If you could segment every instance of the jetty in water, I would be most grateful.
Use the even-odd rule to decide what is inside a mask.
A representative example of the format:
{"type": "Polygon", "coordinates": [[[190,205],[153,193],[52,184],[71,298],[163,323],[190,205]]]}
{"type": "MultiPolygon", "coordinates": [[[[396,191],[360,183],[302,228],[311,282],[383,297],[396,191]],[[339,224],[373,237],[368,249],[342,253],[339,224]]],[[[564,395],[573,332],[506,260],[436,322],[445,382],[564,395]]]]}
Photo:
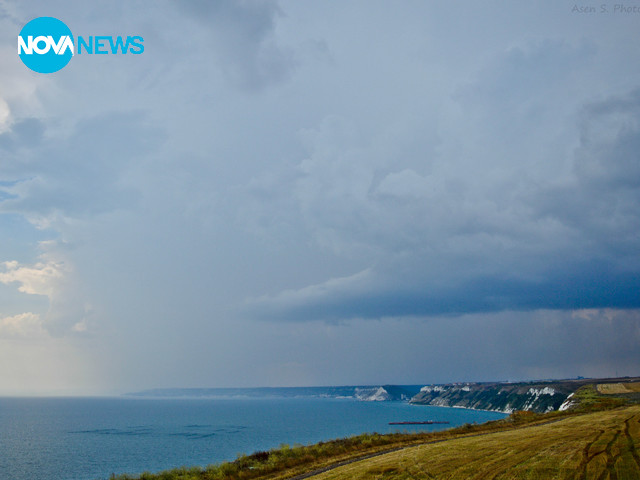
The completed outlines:
{"type": "Polygon", "coordinates": [[[448,424],[451,422],[445,421],[404,421],[400,422],[389,422],[389,425],[422,425],[441,424],[448,424]]]}

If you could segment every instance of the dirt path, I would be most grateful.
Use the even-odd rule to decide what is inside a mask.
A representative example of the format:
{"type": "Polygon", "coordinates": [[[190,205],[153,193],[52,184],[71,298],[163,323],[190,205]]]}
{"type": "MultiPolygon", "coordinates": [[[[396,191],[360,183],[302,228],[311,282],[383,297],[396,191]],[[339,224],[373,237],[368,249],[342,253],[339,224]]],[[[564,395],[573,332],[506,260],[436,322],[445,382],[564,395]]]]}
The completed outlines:
{"type": "Polygon", "coordinates": [[[423,444],[411,446],[399,447],[391,449],[378,452],[364,456],[351,459],[347,460],[337,463],[331,465],[289,478],[288,480],[300,480],[312,477],[336,468],[350,464],[359,461],[365,460],[389,453],[390,453],[409,448],[422,445],[423,444]]]}

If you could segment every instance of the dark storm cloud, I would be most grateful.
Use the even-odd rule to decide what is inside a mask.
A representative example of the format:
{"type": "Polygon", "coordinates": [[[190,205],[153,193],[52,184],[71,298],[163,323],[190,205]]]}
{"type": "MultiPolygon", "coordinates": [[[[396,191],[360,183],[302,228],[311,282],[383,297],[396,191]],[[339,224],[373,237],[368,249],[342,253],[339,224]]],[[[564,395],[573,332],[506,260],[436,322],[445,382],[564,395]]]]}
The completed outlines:
{"type": "Polygon", "coordinates": [[[388,174],[375,187],[375,176],[364,168],[355,174],[367,152],[326,150],[327,137],[322,133],[323,149],[301,164],[301,176],[293,180],[294,186],[282,190],[298,189],[298,201],[306,220],[330,233],[333,241],[382,251],[375,265],[360,274],[249,301],[249,309],[258,317],[291,320],[362,318],[456,314],[510,310],[605,308],[640,308],[640,262],[636,254],[640,249],[640,90],[635,90],[581,107],[576,117],[580,144],[565,157],[560,150],[548,165],[538,167],[520,163],[513,173],[505,158],[479,157],[485,167],[476,180],[463,172],[440,171],[440,179],[436,174],[421,176],[411,170],[388,174]],[[531,181],[540,168],[549,169],[547,178],[531,181]],[[439,188],[437,183],[455,185],[453,180],[463,187],[459,190],[439,188]],[[349,174],[354,180],[346,187],[340,187],[349,174]],[[339,178],[334,176],[338,168],[345,171],[339,178]],[[318,189],[319,182],[326,183],[326,190],[318,189]],[[383,231],[394,235],[386,240],[383,231]],[[498,178],[486,174],[494,170],[498,178]]]}
{"type": "Polygon", "coordinates": [[[509,278],[509,273],[499,277],[478,277],[449,288],[438,286],[429,286],[422,289],[415,285],[397,288],[402,279],[393,279],[368,288],[358,285],[353,288],[336,282],[339,286],[333,288],[325,284],[296,292],[285,292],[272,297],[262,297],[248,302],[248,310],[257,317],[274,320],[297,321],[323,320],[338,321],[353,318],[375,318],[409,316],[432,316],[505,311],[548,309],[570,310],[585,308],[614,308],[629,309],[640,308],[640,300],[637,294],[640,289],[640,273],[614,270],[609,265],[593,262],[579,265],[561,264],[545,273],[541,279],[528,281],[516,278],[509,278]]]}

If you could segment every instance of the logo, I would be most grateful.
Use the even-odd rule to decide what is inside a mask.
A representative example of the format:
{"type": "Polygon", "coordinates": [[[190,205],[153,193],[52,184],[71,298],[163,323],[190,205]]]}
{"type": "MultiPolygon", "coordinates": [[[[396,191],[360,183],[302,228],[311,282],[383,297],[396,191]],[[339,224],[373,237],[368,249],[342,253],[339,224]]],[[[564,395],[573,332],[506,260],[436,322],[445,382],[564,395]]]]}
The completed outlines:
{"type": "Polygon", "coordinates": [[[52,17],[39,17],[28,22],[22,29],[18,37],[18,53],[23,63],[30,69],[39,73],[52,73],[60,70],[68,64],[74,54],[73,36],[69,28],[61,21],[52,17]]]}
{"type": "Polygon", "coordinates": [[[73,35],[65,23],[53,17],[39,17],[28,22],[22,29],[18,37],[18,54],[23,63],[32,70],[39,73],[54,73],[65,67],[76,53],[80,55],[85,54],[140,54],[144,52],[143,37],[139,36],[99,36],[77,37],[77,51],[73,35]]]}

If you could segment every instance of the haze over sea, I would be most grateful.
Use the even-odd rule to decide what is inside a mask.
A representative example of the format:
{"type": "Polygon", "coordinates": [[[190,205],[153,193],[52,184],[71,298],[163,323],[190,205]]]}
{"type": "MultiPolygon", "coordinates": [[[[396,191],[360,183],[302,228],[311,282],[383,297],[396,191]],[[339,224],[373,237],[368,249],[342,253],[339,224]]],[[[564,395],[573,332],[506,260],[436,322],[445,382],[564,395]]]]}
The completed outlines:
{"type": "Polygon", "coordinates": [[[500,413],[450,408],[411,405],[405,402],[370,402],[336,398],[119,398],[0,398],[0,477],[4,480],[92,480],[108,478],[112,473],[139,473],[143,471],[155,471],[186,465],[204,465],[235,459],[238,454],[270,449],[283,444],[307,444],[367,432],[436,430],[474,422],[479,423],[503,417],[500,413]],[[390,421],[449,421],[450,425],[389,426],[390,421]]]}

